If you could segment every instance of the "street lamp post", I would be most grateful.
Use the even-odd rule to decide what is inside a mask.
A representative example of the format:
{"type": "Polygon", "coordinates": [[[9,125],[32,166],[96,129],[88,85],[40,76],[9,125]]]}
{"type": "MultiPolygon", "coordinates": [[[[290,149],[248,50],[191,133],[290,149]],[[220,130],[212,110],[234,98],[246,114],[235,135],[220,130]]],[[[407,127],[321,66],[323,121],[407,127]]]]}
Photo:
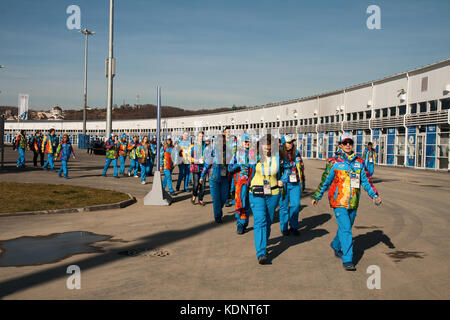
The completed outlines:
{"type": "Polygon", "coordinates": [[[79,32],[85,35],[85,55],[84,76],[84,98],[83,119],[83,135],[86,135],[86,130],[87,110],[87,59],[88,41],[88,37],[89,35],[93,35],[96,33],[89,30],[86,28],[82,30],[79,32]]]}
{"type": "Polygon", "coordinates": [[[114,64],[113,57],[113,34],[114,12],[114,0],[110,0],[110,6],[109,29],[109,36],[108,55],[107,72],[108,80],[107,101],[106,124],[106,135],[108,138],[111,133],[112,129],[112,114],[113,92],[113,62],[114,64]]]}

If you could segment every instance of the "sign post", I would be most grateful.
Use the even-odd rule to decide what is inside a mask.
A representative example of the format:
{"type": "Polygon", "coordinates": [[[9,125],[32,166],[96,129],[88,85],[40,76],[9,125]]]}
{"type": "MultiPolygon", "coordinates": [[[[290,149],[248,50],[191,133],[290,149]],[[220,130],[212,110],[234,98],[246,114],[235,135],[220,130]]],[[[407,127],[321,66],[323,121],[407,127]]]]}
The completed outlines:
{"type": "Polygon", "coordinates": [[[158,85],[157,90],[157,141],[156,170],[154,174],[153,180],[152,189],[144,198],[144,205],[150,205],[165,206],[170,205],[173,200],[169,194],[162,188],[160,166],[160,161],[161,153],[160,155],[161,145],[160,125],[161,115],[161,89],[158,85]]]}

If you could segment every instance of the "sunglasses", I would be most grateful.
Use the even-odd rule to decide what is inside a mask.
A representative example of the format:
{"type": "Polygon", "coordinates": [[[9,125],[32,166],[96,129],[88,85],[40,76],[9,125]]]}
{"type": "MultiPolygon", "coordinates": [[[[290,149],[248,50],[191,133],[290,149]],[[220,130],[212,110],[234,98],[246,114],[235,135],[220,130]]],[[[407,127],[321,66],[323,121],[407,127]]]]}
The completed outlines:
{"type": "Polygon", "coordinates": [[[344,145],[350,144],[348,145],[353,145],[354,144],[353,140],[349,140],[349,139],[344,141],[343,140],[342,145],[346,146],[344,145]]]}

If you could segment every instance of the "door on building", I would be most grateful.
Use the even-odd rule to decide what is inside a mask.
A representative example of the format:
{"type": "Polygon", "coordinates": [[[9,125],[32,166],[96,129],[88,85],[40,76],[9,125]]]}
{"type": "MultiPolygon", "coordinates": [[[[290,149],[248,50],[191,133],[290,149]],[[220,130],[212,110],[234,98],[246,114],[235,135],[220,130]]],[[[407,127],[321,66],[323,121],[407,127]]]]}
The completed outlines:
{"type": "Polygon", "coordinates": [[[378,163],[381,164],[385,164],[386,162],[386,136],[380,136],[379,139],[379,159],[378,163]]]}
{"type": "Polygon", "coordinates": [[[424,163],[425,155],[424,157],[425,151],[425,135],[417,135],[416,148],[416,167],[422,168],[424,167],[424,163]]]}

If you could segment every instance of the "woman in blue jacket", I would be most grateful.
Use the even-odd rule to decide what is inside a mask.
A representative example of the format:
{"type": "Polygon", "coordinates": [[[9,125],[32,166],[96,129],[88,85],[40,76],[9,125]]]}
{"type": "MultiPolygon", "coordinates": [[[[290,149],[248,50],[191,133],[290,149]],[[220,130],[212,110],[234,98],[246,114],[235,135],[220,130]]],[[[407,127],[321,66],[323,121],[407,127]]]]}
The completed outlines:
{"type": "Polygon", "coordinates": [[[299,217],[301,195],[305,188],[305,183],[304,166],[302,158],[299,151],[295,148],[294,143],[295,139],[290,136],[285,136],[282,140],[283,143],[280,156],[282,161],[282,166],[283,174],[281,180],[284,184],[285,196],[280,199],[280,207],[279,212],[281,233],[286,236],[291,233],[297,236],[299,235],[298,227],[299,227],[298,217],[299,217]],[[288,224],[290,227],[288,230],[288,224]]]}
{"type": "Polygon", "coordinates": [[[222,218],[223,214],[222,210],[227,200],[229,188],[228,171],[226,160],[227,147],[224,132],[218,140],[215,147],[205,155],[205,164],[201,174],[199,182],[203,184],[205,176],[209,173],[209,179],[211,195],[213,200],[213,204],[214,218],[217,223],[222,223],[222,218]]]}
{"type": "Polygon", "coordinates": [[[75,157],[72,146],[70,142],[70,140],[67,134],[64,134],[61,142],[57,148],[55,155],[55,160],[61,160],[61,167],[58,174],[60,178],[62,173],[64,174],[64,178],[68,179],[68,172],[67,163],[69,160],[71,155],[75,160],[75,157]]]}

